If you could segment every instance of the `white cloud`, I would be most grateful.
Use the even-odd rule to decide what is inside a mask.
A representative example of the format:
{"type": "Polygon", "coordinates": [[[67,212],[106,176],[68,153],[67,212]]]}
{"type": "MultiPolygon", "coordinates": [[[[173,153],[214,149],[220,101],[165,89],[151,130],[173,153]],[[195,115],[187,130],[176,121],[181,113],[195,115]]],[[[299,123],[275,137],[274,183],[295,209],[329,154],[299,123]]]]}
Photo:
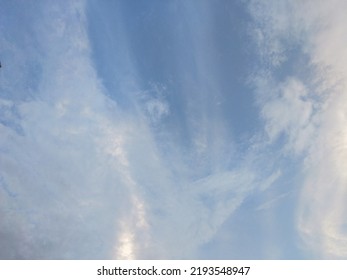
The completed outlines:
{"type": "Polygon", "coordinates": [[[151,83],[150,86],[151,88],[148,90],[144,90],[137,92],[136,97],[137,100],[136,105],[138,106],[138,110],[143,112],[144,116],[143,117],[147,119],[149,123],[155,126],[159,124],[162,120],[170,114],[170,107],[168,103],[165,99],[166,91],[166,87],[162,85],[151,83]]]}
{"type": "MultiPolygon", "coordinates": [[[[300,155],[308,154],[305,158],[303,166],[303,182],[297,213],[298,223],[298,231],[303,237],[308,249],[313,252],[315,257],[328,258],[345,258],[347,254],[347,233],[345,229],[347,180],[345,173],[347,147],[346,140],[347,82],[347,71],[346,67],[347,55],[345,48],[347,41],[345,12],[347,3],[337,0],[332,2],[320,1],[287,1],[253,1],[251,5],[253,15],[261,30],[263,38],[258,39],[261,45],[260,54],[272,61],[271,53],[267,50],[268,46],[278,44],[282,46],[275,53],[279,56],[284,56],[292,44],[300,46],[300,50],[308,57],[307,73],[300,83],[291,79],[282,89],[282,95],[278,96],[276,92],[270,91],[275,96],[261,103],[263,115],[266,121],[266,128],[270,138],[275,138],[282,132],[286,133],[290,150],[300,155]]],[[[294,73],[303,73],[301,69],[294,69],[294,73]]],[[[280,63],[275,67],[281,67],[280,63]]],[[[267,71],[278,71],[271,69],[267,71]]]]}
{"type": "MultiPolygon", "coordinates": [[[[39,61],[42,73],[35,92],[27,102],[24,97],[21,102],[3,99],[1,103],[1,111],[8,122],[0,126],[1,134],[1,202],[1,225],[2,245],[11,242],[11,250],[2,250],[0,254],[4,258],[104,258],[109,256],[117,226],[114,217],[131,200],[123,199],[123,206],[113,203],[120,196],[126,196],[127,191],[125,187],[116,188],[112,186],[122,185],[125,156],[122,139],[126,132],[124,127],[112,123],[112,113],[109,109],[117,106],[102,94],[103,89],[95,75],[88,57],[89,45],[84,29],[83,19],[84,9],[82,2],[48,5],[37,3],[37,12],[46,15],[36,21],[26,21],[28,28],[35,31],[32,35],[40,38],[40,52],[43,58],[39,61]],[[21,130],[21,134],[14,130],[14,122],[21,130]]],[[[15,84],[10,83],[17,74],[11,72],[11,66],[5,65],[3,77],[8,88],[19,96],[26,94],[25,87],[26,80],[20,80],[15,84]]],[[[31,48],[22,50],[12,49],[22,56],[36,54],[31,48]]],[[[16,40],[8,43],[16,46],[16,40]]],[[[25,67],[23,71],[31,71],[25,67]]]]}
{"type": "MultiPolygon", "coordinates": [[[[193,256],[196,249],[212,237],[219,227],[253,189],[254,173],[247,168],[240,170],[230,170],[221,164],[214,170],[214,165],[224,159],[227,140],[220,127],[214,127],[214,122],[208,120],[206,112],[199,112],[204,118],[203,123],[196,119],[192,120],[194,147],[187,154],[184,149],[170,150],[164,155],[158,146],[148,118],[156,123],[169,114],[170,109],[164,97],[160,95],[145,100],[144,107],[128,110],[123,110],[112,100],[106,97],[104,89],[93,68],[90,55],[90,47],[87,35],[83,1],[67,3],[37,3],[37,12],[43,15],[34,21],[26,21],[35,38],[39,38],[38,49],[30,49],[30,53],[40,57],[39,63],[41,71],[30,99],[12,100],[7,96],[1,99],[1,120],[5,119],[7,123],[0,126],[0,170],[1,198],[0,244],[7,250],[1,250],[0,257],[11,258],[188,258],[193,256]],[[19,134],[14,128],[14,121],[23,132],[19,134]],[[210,129],[215,132],[212,138],[203,140],[211,133],[210,129]],[[202,149],[196,148],[201,140],[204,144],[202,149]],[[175,172],[171,171],[170,166],[176,166],[175,172]]],[[[17,74],[13,71],[4,76],[5,84],[20,97],[26,93],[20,79],[16,86],[11,82],[17,74]]],[[[13,56],[18,52],[23,58],[28,50],[15,48],[13,56]]],[[[133,83],[135,89],[139,90],[135,77],[133,83]]],[[[16,46],[16,40],[7,43],[16,46]]]]}
{"type": "Polygon", "coordinates": [[[291,192],[286,192],[288,193],[281,194],[268,201],[267,201],[256,208],[256,211],[262,211],[268,209],[272,207],[275,205],[284,198],[287,197],[290,193],[291,192]]]}
{"type": "Polygon", "coordinates": [[[282,84],[278,85],[277,89],[266,88],[270,93],[270,100],[266,101],[263,106],[261,112],[263,117],[266,121],[266,126],[265,128],[271,142],[275,141],[282,133],[286,134],[288,137],[287,149],[294,151],[295,153],[299,153],[306,149],[312,136],[312,126],[314,125],[311,119],[313,112],[313,101],[309,99],[308,92],[303,84],[297,79],[290,77],[282,84]]]}
{"type": "MultiPolygon", "coordinates": [[[[27,20],[27,24],[38,42],[38,48],[21,49],[15,40],[1,39],[11,56],[23,58],[29,53],[38,59],[40,73],[30,73],[33,67],[25,68],[25,79],[17,78],[18,64],[2,77],[7,92],[15,93],[18,99],[11,99],[7,93],[0,101],[0,155],[0,217],[0,245],[7,249],[0,252],[0,257],[15,258],[114,258],[124,259],[145,258],[192,258],[200,246],[212,239],[221,226],[240,206],[249,195],[269,189],[284,172],[277,165],[275,172],[269,170],[273,164],[265,154],[262,140],[257,139],[246,155],[240,156],[237,152],[223,114],[215,101],[222,98],[216,76],[220,72],[214,60],[214,48],[210,46],[211,26],[196,11],[189,36],[202,22],[208,31],[191,37],[192,44],[195,49],[192,70],[196,77],[196,85],[190,80],[179,87],[187,96],[182,97],[182,115],[184,128],[171,126],[158,137],[162,121],[172,113],[164,88],[153,86],[154,93],[142,89],[139,85],[134,61],[127,45],[121,22],[117,22],[117,33],[122,39],[117,44],[124,44],[125,58],[117,60],[119,68],[126,69],[126,81],[115,90],[122,90],[121,96],[129,96],[131,108],[122,108],[116,103],[118,92],[113,93],[114,100],[107,97],[106,91],[93,68],[83,0],[72,3],[38,4],[37,9],[43,15],[34,21],[27,20]],[[27,83],[34,75],[36,83],[30,90],[30,98],[20,98],[26,93],[27,83]],[[184,145],[176,138],[180,132],[184,137],[184,145]]],[[[331,172],[343,169],[343,158],[338,151],[344,150],[343,133],[337,134],[342,125],[337,125],[332,132],[339,147],[333,157],[327,149],[333,139],[324,139],[325,133],[338,116],[344,123],[343,101],[328,97],[324,113],[317,114],[316,99],[311,96],[312,86],[293,75],[273,87],[268,85],[269,80],[260,76],[259,83],[264,82],[259,99],[269,139],[274,143],[282,134],[287,135],[286,151],[311,152],[311,157],[307,159],[307,174],[312,174],[321,167],[328,178],[338,178],[331,172]],[[318,155],[330,159],[335,168],[324,168],[318,155]],[[327,120],[326,125],[321,121],[321,131],[316,131],[317,121],[327,120]],[[321,135],[317,141],[311,137],[317,134],[321,135]],[[315,168],[312,162],[319,162],[315,168]]],[[[266,7],[260,12],[261,18],[269,11],[277,12],[276,17],[257,29],[260,51],[264,57],[270,57],[268,65],[279,68],[286,59],[286,32],[292,28],[291,17],[295,15],[296,7],[286,2],[270,7],[266,7]],[[287,15],[281,19],[281,12],[287,15]]],[[[300,224],[309,225],[303,230],[310,237],[318,231],[323,238],[328,230],[314,231],[320,226],[315,209],[322,209],[323,196],[317,195],[318,203],[307,203],[306,187],[302,197],[303,205],[308,205],[307,215],[301,215],[300,224]]],[[[343,207],[339,206],[337,214],[327,214],[330,235],[336,237],[336,228],[341,225],[343,207]]],[[[336,189],[336,198],[345,192],[341,184],[336,189]]],[[[208,16],[209,8],[205,1],[200,9],[208,16]]],[[[322,178],[317,185],[326,191],[322,178]]],[[[318,90],[327,91],[331,88],[329,84],[318,90]]],[[[301,30],[295,24],[294,35],[301,30]]],[[[188,3],[187,18],[192,8],[188,3]]],[[[315,59],[315,64],[324,64],[315,59]]],[[[336,246],[327,242],[330,247],[336,246]]]]}
{"type": "Polygon", "coordinates": [[[164,116],[168,115],[169,111],[169,108],[167,103],[164,103],[157,99],[154,99],[147,102],[146,105],[147,112],[148,112],[152,120],[155,121],[159,120],[164,116]]]}
{"type": "Polygon", "coordinates": [[[282,173],[283,172],[279,169],[278,169],[266,178],[262,183],[259,188],[260,191],[264,191],[268,189],[272,186],[273,186],[276,181],[281,177],[282,173]]]}

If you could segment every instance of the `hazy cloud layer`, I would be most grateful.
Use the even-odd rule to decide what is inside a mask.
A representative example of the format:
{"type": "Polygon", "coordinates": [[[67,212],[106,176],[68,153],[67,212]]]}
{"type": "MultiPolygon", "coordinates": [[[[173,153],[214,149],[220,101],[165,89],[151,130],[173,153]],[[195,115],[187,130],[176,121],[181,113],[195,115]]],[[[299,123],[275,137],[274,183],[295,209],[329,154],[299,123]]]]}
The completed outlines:
{"type": "Polygon", "coordinates": [[[257,245],[246,255],[264,258],[285,258],[289,256],[321,258],[343,258],[347,256],[346,207],[345,201],[347,177],[344,169],[347,154],[346,113],[346,69],[344,1],[252,1],[235,5],[226,0],[224,9],[207,1],[192,4],[185,1],[172,1],[168,4],[160,4],[161,12],[151,10],[149,3],[138,7],[122,1],[107,4],[80,1],[54,2],[38,1],[33,4],[6,3],[7,14],[0,19],[0,47],[2,67],[0,74],[0,258],[117,259],[152,258],[201,258],[214,250],[200,256],[202,249],[216,245],[223,254],[216,253],[211,256],[244,257],[247,243],[257,245]],[[247,34],[237,34],[242,25],[232,25],[235,33],[219,32],[219,26],[224,24],[219,15],[225,9],[243,10],[247,34]],[[247,78],[236,76],[245,63],[237,55],[236,33],[239,40],[250,40],[249,52],[254,51],[247,78]],[[250,116],[256,118],[248,128],[242,121],[250,116]],[[141,19],[128,17],[141,10],[141,19]],[[296,234],[302,239],[298,246],[296,234]],[[21,17],[20,25],[13,21],[21,17]]]}

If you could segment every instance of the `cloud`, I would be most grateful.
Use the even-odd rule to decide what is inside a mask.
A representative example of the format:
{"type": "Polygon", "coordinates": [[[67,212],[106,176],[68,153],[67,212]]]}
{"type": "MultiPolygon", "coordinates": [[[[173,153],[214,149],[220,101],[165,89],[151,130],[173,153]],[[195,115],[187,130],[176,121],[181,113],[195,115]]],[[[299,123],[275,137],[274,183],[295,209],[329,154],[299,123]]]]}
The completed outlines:
{"type": "Polygon", "coordinates": [[[265,130],[271,142],[273,142],[283,134],[288,136],[287,148],[296,153],[302,152],[309,144],[309,140],[311,137],[313,123],[311,120],[313,113],[313,102],[309,100],[307,88],[297,79],[290,77],[283,83],[278,85],[276,89],[272,88],[261,89],[269,91],[270,98],[263,105],[261,110],[262,116],[266,121],[265,130]]]}
{"type": "MultiPolygon", "coordinates": [[[[249,167],[234,169],[226,164],[229,139],[224,132],[225,128],[217,122],[220,118],[209,120],[206,112],[207,100],[198,106],[189,117],[188,125],[192,146],[176,146],[173,140],[167,145],[159,141],[152,124],[158,125],[171,113],[170,104],[162,93],[148,94],[139,85],[136,72],[127,75],[132,87],[123,86],[115,90],[111,98],[94,69],[88,35],[84,1],[54,3],[38,2],[36,8],[42,16],[35,20],[29,19],[25,22],[38,43],[37,48],[18,48],[19,42],[9,36],[6,40],[9,54],[6,58],[30,55],[41,58],[37,61],[40,73],[31,73],[32,68],[25,60],[24,75],[27,79],[12,83],[16,76],[14,69],[2,76],[7,89],[16,93],[17,98],[12,98],[7,94],[1,98],[0,151],[0,206],[0,258],[46,259],[163,258],[191,258],[198,247],[207,242],[254,188],[255,174],[249,167]],[[117,102],[117,96],[132,96],[133,108],[123,108],[117,102]],[[35,76],[36,82],[30,89],[30,98],[22,98],[28,92],[25,83],[35,76]]],[[[126,67],[134,62],[126,58],[119,67],[126,67]]],[[[188,111],[194,109],[192,96],[188,111]]],[[[201,96],[207,96],[206,90],[201,96]]]]}
{"type": "Polygon", "coordinates": [[[149,124],[155,126],[162,122],[162,120],[170,114],[170,107],[168,103],[165,98],[166,87],[163,85],[151,83],[151,90],[143,90],[137,93],[136,98],[137,100],[138,110],[143,112],[144,118],[148,119],[149,124]]]}
{"type": "MultiPolygon", "coordinates": [[[[108,255],[109,248],[115,237],[110,233],[115,232],[115,219],[114,215],[121,206],[112,204],[114,199],[127,192],[111,187],[121,183],[122,174],[114,172],[115,167],[124,165],[122,146],[122,128],[116,128],[111,122],[107,108],[117,106],[102,95],[102,88],[92,69],[88,56],[88,44],[86,35],[81,28],[83,18],[76,17],[77,13],[83,14],[83,5],[76,2],[66,6],[37,4],[38,11],[47,12],[40,22],[27,21],[28,28],[35,30],[33,37],[39,37],[41,41],[40,49],[43,58],[40,62],[42,74],[35,91],[29,100],[21,99],[22,101],[5,99],[1,102],[2,122],[1,127],[1,210],[1,248],[7,248],[4,244],[11,243],[10,250],[1,250],[1,258],[103,258],[108,255]]],[[[11,85],[12,78],[17,76],[5,68],[5,84],[19,96],[23,96],[28,92],[24,89],[26,80],[18,81],[17,85],[11,85]]],[[[22,49],[21,56],[30,55],[33,50],[22,49]]],[[[30,69],[24,67],[22,71],[29,71],[25,74],[30,78],[30,69]]],[[[8,43],[16,46],[16,40],[8,43]]],[[[12,49],[8,49],[10,58],[12,49]]],[[[13,48],[14,53],[20,50],[13,48]]]]}
{"type": "MultiPolygon", "coordinates": [[[[251,10],[257,24],[253,34],[258,47],[262,70],[254,81],[260,114],[264,122],[264,138],[262,131],[242,143],[247,149],[240,151],[231,132],[228,115],[219,105],[226,97],[219,79],[222,71],[215,55],[217,48],[212,42],[214,32],[210,7],[207,1],[198,6],[184,3],[182,7],[189,28],[171,35],[185,44],[176,47],[175,82],[180,84],[173,87],[156,82],[144,83],[136,60],[120,6],[109,25],[96,15],[96,19],[105,24],[104,53],[110,62],[103,65],[106,77],[98,69],[99,52],[93,53],[92,40],[100,39],[97,34],[88,33],[88,20],[84,1],[49,4],[38,1],[35,8],[41,16],[25,20],[35,43],[8,36],[1,39],[6,52],[5,61],[19,57],[2,77],[0,107],[0,258],[6,258],[125,259],[196,258],[199,248],[210,241],[232,215],[239,210],[247,198],[278,186],[288,174],[277,159],[290,158],[296,163],[303,158],[303,185],[298,206],[298,228],[304,239],[323,256],[344,256],[345,223],[343,223],[345,180],[343,173],[346,134],[343,133],[345,96],[338,93],[344,89],[342,66],[321,40],[320,34],[326,27],[327,37],[335,23],[328,20],[316,29],[315,20],[322,16],[312,11],[306,19],[303,11],[311,6],[299,2],[251,1],[251,10]],[[283,74],[290,63],[287,47],[309,57],[308,75],[299,75],[295,61],[289,75],[283,74]],[[328,193],[333,200],[324,201],[328,193]],[[186,38],[193,49],[187,48],[186,38]]],[[[267,210],[290,191],[258,207],[267,210]]],[[[9,29],[13,33],[16,28],[8,22],[9,29]]],[[[264,221],[264,227],[272,228],[268,221],[264,221]]],[[[319,4],[322,14],[325,5],[319,4]]],[[[228,228],[228,235],[236,233],[228,228]]]]}
{"type": "Polygon", "coordinates": [[[283,172],[279,169],[278,169],[270,175],[264,180],[259,188],[259,190],[264,191],[273,186],[276,181],[281,177],[282,173],[283,172]]]}
{"type": "MultiPolygon", "coordinates": [[[[347,254],[347,234],[345,230],[346,196],[347,178],[343,169],[346,165],[346,151],[347,153],[345,126],[346,120],[346,78],[347,80],[346,63],[347,56],[345,50],[346,40],[345,27],[347,23],[342,11],[346,8],[346,2],[337,0],[332,3],[323,1],[269,1],[265,2],[253,1],[250,5],[252,14],[256,22],[256,32],[260,33],[256,38],[259,46],[265,72],[270,73],[262,80],[262,84],[270,83],[275,85],[275,90],[267,88],[269,97],[260,102],[265,123],[266,131],[270,139],[276,139],[281,132],[287,134],[284,148],[299,156],[303,156],[302,171],[303,181],[297,214],[297,228],[313,257],[321,258],[345,258],[347,254]],[[275,73],[288,66],[285,62],[289,56],[293,45],[298,46],[296,57],[307,57],[306,73],[294,65],[293,71],[287,71],[285,82],[275,79],[275,73]],[[300,74],[301,81],[291,77],[300,74]],[[275,48],[270,46],[280,46],[275,48]]],[[[261,91],[264,87],[257,88],[261,91]]]]}
{"type": "Polygon", "coordinates": [[[291,192],[286,192],[288,193],[281,194],[272,199],[268,201],[267,201],[256,208],[256,211],[261,211],[266,210],[272,207],[284,198],[286,198],[290,193],[291,192]]]}

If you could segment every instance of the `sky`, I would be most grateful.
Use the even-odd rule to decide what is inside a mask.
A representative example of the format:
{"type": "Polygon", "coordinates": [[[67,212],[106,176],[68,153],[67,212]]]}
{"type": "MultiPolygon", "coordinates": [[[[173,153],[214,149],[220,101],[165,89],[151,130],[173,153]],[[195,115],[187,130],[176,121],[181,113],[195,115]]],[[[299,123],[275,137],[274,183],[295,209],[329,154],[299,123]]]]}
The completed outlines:
{"type": "Polygon", "coordinates": [[[347,259],[347,174],[345,170],[347,165],[347,37],[346,0],[298,0],[169,0],[100,1],[94,0],[39,1],[0,0],[0,124],[0,259],[347,259]]]}

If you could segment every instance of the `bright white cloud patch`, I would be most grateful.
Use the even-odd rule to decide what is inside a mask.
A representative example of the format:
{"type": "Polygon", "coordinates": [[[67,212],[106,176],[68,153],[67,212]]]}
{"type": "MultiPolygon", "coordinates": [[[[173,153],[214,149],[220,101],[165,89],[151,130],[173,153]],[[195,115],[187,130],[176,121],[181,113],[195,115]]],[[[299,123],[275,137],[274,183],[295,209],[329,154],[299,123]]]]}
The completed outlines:
{"type": "MultiPolygon", "coordinates": [[[[262,109],[262,113],[267,122],[266,127],[266,131],[269,136],[271,141],[275,140],[283,133],[288,136],[288,148],[295,151],[297,153],[302,151],[309,143],[311,129],[312,123],[310,118],[313,112],[313,108],[312,101],[308,100],[307,91],[302,83],[296,79],[290,78],[284,83],[279,85],[278,89],[272,92],[273,96],[264,105],[262,109]]],[[[271,88],[265,89],[271,91],[271,88]]]]}

